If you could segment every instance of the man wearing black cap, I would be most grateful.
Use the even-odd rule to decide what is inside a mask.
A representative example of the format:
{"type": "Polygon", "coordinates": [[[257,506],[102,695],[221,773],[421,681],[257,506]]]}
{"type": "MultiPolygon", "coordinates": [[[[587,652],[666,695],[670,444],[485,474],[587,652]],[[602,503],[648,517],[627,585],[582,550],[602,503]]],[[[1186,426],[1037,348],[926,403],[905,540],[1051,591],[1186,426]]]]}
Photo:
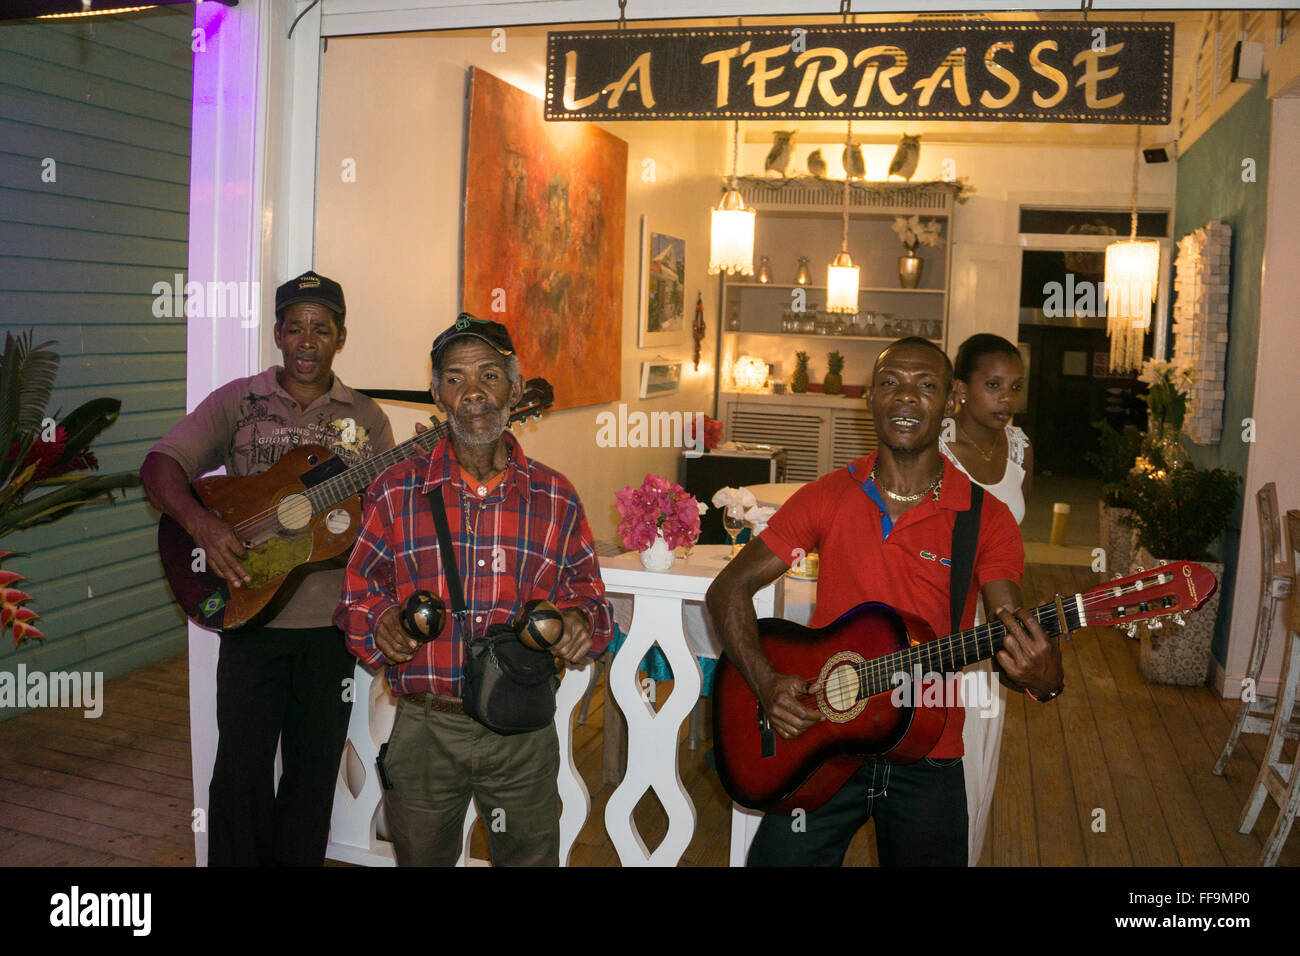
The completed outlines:
{"type": "Polygon", "coordinates": [[[522,396],[523,382],[510,335],[503,325],[464,314],[432,344],[432,393],[451,430],[426,458],[413,458],[388,468],[366,493],[362,523],[336,617],[353,654],[372,667],[383,666],[399,705],[383,763],[386,776],[385,812],[399,865],[451,865],[458,859],[465,809],[472,797],[487,827],[493,865],[556,865],[558,861],[558,741],[554,727],[508,736],[497,735],[465,715],[462,704],[464,639],[482,638],[492,626],[512,622],[526,601],[549,599],[561,612],[565,632],[550,652],[571,668],[582,667],[605,648],[612,634],[612,621],[586,516],[573,486],[559,473],[525,456],[519,442],[506,429],[511,409],[522,396]],[[435,639],[418,644],[398,625],[398,610],[415,591],[430,590],[451,607],[432,508],[443,508],[458,564],[466,608],[465,635],[449,622],[435,639]]]}
{"type": "MultiPolygon", "coordinates": [[[[264,626],[222,634],[217,674],[218,750],[208,796],[209,865],[320,865],[324,859],[335,784],[352,703],[342,682],[353,674],[353,662],[330,618],[344,580],[341,567],[305,574],[283,608],[264,626]],[[276,790],[274,767],[279,742],[284,770],[276,790]]],[[[194,479],[223,465],[229,475],[244,476],[264,473],[287,451],[305,443],[327,446],[351,466],[394,446],[390,424],[377,403],[345,386],[332,372],[333,357],[346,341],[344,296],[339,283],[310,271],[277,288],[274,337],[284,362],[255,376],[234,380],[213,392],[151,449],[140,472],[149,501],[179,522],[203,551],[208,566],[237,589],[251,580],[240,562],[247,550],[229,525],[202,507],[188,487],[194,479]]]]}

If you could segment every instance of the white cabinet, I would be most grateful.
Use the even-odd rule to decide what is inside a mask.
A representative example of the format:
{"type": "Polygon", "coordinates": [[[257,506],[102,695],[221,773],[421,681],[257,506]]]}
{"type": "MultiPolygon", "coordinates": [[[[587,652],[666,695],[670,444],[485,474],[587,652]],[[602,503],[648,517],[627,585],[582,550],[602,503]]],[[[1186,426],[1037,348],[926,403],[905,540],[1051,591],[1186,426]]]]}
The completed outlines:
{"type": "Polygon", "coordinates": [[[873,451],[877,443],[872,417],[863,400],[814,395],[782,395],[735,393],[721,393],[719,410],[728,440],[776,444],[787,448],[786,481],[812,480],[873,451]]]}

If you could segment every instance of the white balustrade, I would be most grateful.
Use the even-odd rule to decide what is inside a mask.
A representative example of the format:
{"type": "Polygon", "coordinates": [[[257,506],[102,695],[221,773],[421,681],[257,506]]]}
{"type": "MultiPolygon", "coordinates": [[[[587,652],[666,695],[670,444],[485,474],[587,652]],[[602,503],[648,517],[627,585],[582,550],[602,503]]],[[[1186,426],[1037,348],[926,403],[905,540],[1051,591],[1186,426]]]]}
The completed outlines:
{"type": "MultiPolygon", "coordinates": [[[[683,605],[700,604],[731,549],[727,546],[698,546],[666,572],[645,571],[636,552],[600,560],[607,594],[633,596],[634,604],[630,633],[614,659],[609,678],[610,693],[625,715],[628,729],[627,773],[606,804],[605,827],[623,866],[676,866],[693,837],[696,821],[695,808],[681,781],[677,759],[681,726],[692,710],[701,690],[701,671],[696,657],[718,657],[719,645],[705,614],[701,617],[704,633],[683,628],[683,605]],[[657,714],[636,676],[645,653],[657,642],[673,670],[675,689],[657,714]],[[648,851],[631,815],[637,803],[652,788],[670,819],[667,833],[653,853],[648,851]]],[[[741,865],[760,816],[733,806],[731,865],[741,865]]],[[[756,593],[754,603],[758,617],[779,616],[783,610],[784,578],[756,593]]]]}
{"type": "MultiPolygon", "coordinates": [[[[721,648],[702,605],[707,588],[724,565],[729,546],[698,546],[666,572],[645,571],[636,553],[601,558],[602,574],[610,596],[630,595],[635,603],[630,631],[609,672],[609,690],[626,717],[628,730],[628,773],[607,801],[605,827],[623,865],[676,866],[694,835],[697,814],[680,778],[677,757],[681,727],[699,698],[702,678],[697,657],[718,657],[721,648]],[[642,657],[657,642],[674,672],[674,691],[658,713],[651,705],[636,673],[642,657]],[[653,789],[670,819],[667,834],[653,853],[647,850],[631,816],[638,800],[653,789]]],[[[393,844],[383,837],[382,790],[376,765],[379,745],[389,737],[395,714],[395,702],[384,679],[359,666],[355,669],[356,695],[334,804],[327,857],[361,865],[394,866],[393,844]]],[[[590,811],[590,796],[572,757],[572,715],[593,678],[593,666],[583,670],[567,672],[558,692],[556,724],[561,760],[558,785],[563,807],[560,822],[560,859],[564,865],[590,811]]],[[[733,805],[730,864],[741,866],[761,816],[733,805]]],[[[759,591],[754,600],[757,616],[784,616],[785,578],[759,591]]],[[[459,865],[480,865],[485,862],[468,857],[469,835],[477,813],[471,800],[464,826],[465,849],[459,865]]],[[[793,617],[806,621],[812,594],[807,595],[808,607],[791,608],[793,617]]]]}
{"type": "MultiPolygon", "coordinates": [[[[369,866],[395,866],[393,844],[378,833],[383,793],[376,764],[380,744],[388,738],[395,716],[396,704],[385,679],[358,665],[355,670],[356,698],[350,720],[342,767],[336,786],[327,858],[369,866]]],[[[560,749],[560,769],[557,782],[563,808],[560,820],[560,859],[563,866],[590,811],[590,796],[572,757],[572,715],[593,677],[594,667],[590,665],[582,671],[566,671],[557,694],[556,730],[560,749]]],[[[457,865],[482,865],[487,862],[468,857],[469,836],[478,812],[470,800],[463,831],[465,848],[457,865]]]]}

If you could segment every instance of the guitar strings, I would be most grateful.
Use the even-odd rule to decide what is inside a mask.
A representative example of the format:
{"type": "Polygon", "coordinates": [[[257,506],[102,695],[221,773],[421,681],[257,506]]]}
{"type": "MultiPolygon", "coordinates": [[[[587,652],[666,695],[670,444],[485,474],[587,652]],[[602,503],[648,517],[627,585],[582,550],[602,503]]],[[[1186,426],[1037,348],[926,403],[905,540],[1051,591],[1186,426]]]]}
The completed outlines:
{"type": "MultiPolygon", "coordinates": [[[[313,497],[324,497],[328,500],[338,492],[337,486],[343,484],[344,480],[369,467],[383,458],[393,458],[384,467],[407,458],[406,451],[416,444],[427,451],[423,443],[429,436],[440,440],[445,431],[445,423],[435,423],[430,429],[366,461],[353,466],[345,471],[299,493],[308,499],[312,506],[313,516],[318,513],[317,504],[313,497]]],[[[276,505],[244,519],[233,526],[233,530],[244,540],[269,530],[273,535],[280,524],[277,518],[279,501],[276,505]]]]}
{"type": "MultiPolygon", "coordinates": [[[[991,651],[995,640],[999,641],[1007,635],[1006,627],[999,619],[944,638],[909,647],[853,666],[856,674],[871,687],[880,687],[880,678],[890,679],[900,671],[900,665],[923,663],[933,666],[936,656],[941,665],[944,660],[944,652],[948,651],[948,660],[955,665],[957,651],[961,650],[964,667],[967,659],[967,651],[972,650],[979,656],[981,644],[986,640],[991,651]]],[[[1105,605],[1118,596],[1149,590],[1140,580],[1131,584],[1109,588],[1102,587],[1081,596],[1084,609],[1105,605]]],[[[1058,626],[1055,603],[1046,603],[1035,608],[1031,611],[1040,624],[1058,626]]],[[[879,690],[870,691],[866,696],[874,696],[896,686],[891,679],[879,690]]],[[[1073,596],[1065,607],[1076,606],[1076,601],[1073,596]]]]}
{"type": "MultiPolygon", "coordinates": [[[[406,458],[406,450],[417,443],[426,452],[432,448],[423,444],[430,439],[442,440],[450,427],[446,421],[435,421],[426,431],[418,434],[391,449],[299,493],[307,498],[312,507],[313,516],[319,513],[317,503],[313,498],[313,494],[318,497],[328,490],[328,499],[337,494],[338,487],[344,480],[387,456],[393,456],[390,465],[406,458]]],[[[254,535],[269,531],[272,536],[277,532],[278,501],[276,506],[245,518],[232,528],[244,539],[251,539],[254,535]]],[[[548,401],[543,395],[532,394],[539,386],[534,378],[525,383],[528,390],[512,410],[509,423],[536,415],[540,416],[543,404],[548,401]]]]}

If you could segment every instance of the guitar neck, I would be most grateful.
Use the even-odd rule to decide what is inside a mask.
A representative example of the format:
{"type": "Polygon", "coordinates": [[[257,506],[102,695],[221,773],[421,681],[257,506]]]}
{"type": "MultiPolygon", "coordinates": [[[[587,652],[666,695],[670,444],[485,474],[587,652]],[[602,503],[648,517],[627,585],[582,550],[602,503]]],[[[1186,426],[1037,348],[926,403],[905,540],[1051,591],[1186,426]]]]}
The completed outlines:
{"type": "Polygon", "coordinates": [[[305,495],[311,502],[314,514],[333,507],[351,497],[364,493],[377,476],[390,466],[406,459],[416,452],[427,454],[449,430],[445,422],[436,422],[427,429],[393,448],[347,469],[306,490],[305,495]]]}
{"type": "MultiPolygon", "coordinates": [[[[1000,620],[995,619],[988,623],[876,658],[859,667],[869,695],[890,691],[896,686],[895,673],[905,673],[911,678],[918,666],[922,673],[951,674],[969,665],[990,659],[1002,648],[1007,630],[1000,620]]],[[[1033,608],[1031,612],[1049,638],[1083,626],[1082,595],[1076,594],[1061,601],[1065,612],[1065,622],[1060,621],[1055,601],[1033,608]]]]}

